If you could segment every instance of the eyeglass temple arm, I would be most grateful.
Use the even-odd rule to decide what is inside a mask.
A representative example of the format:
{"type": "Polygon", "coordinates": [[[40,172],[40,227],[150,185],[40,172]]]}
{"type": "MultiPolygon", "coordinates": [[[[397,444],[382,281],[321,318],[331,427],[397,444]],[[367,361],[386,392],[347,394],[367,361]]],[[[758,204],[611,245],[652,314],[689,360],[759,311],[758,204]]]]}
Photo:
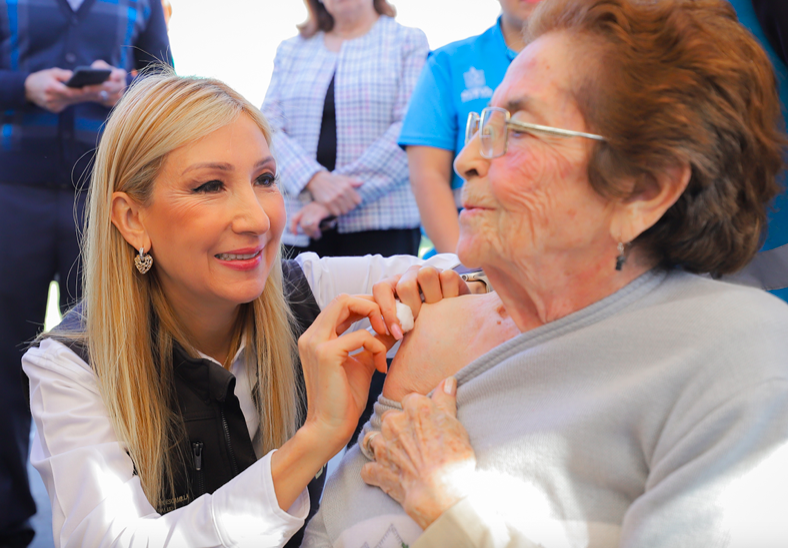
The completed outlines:
{"type": "Polygon", "coordinates": [[[553,127],[510,120],[506,122],[509,126],[527,130],[534,130],[557,135],[573,137],[581,137],[605,142],[607,140],[599,135],[576,131],[556,128],[553,127]]]}

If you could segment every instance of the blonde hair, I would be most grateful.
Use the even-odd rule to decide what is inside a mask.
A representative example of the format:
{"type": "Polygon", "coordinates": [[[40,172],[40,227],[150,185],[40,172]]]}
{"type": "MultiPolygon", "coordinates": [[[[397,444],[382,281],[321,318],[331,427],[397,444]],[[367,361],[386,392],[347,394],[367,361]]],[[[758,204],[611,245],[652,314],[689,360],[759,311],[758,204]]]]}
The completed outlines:
{"type": "MultiPolygon", "coordinates": [[[[168,154],[178,147],[205,136],[245,115],[255,122],[270,144],[270,128],[259,110],[231,88],[218,80],[176,76],[168,70],[143,77],[128,90],[111,115],[98,148],[89,192],[83,249],[84,259],[83,299],[84,333],[70,333],[69,338],[81,340],[87,346],[90,363],[97,376],[99,389],[117,436],[130,455],[148,500],[158,509],[163,502],[182,461],[172,456],[183,433],[183,422],[173,405],[172,341],[180,343],[187,352],[197,353],[176,319],[157,279],[156,265],[146,276],[138,274],[134,265],[135,251],[111,222],[112,193],[120,190],[142,205],[149,204],[155,180],[168,154]]],[[[297,387],[294,368],[296,347],[292,327],[293,317],[284,295],[281,263],[277,256],[261,296],[242,307],[228,360],[233,358],[244,335],[249,342],[248,363],[253,376],[253,396],[259,416],[264,452],[280,446],[294,434],[298,420],[297,387]]]]}

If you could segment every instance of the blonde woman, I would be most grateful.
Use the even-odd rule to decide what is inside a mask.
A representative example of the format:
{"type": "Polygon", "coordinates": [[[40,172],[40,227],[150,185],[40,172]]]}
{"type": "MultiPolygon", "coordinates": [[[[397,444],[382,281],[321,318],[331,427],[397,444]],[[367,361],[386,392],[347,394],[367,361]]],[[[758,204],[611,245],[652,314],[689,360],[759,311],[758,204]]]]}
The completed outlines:
{"type": "MultiPolygon", "coordinates": [[[[43,478],[51,498],[56,546],[282,546],[317,508],[325,463],[347,443],[364,405],[373,369],[386,370],[383,340],[362,329],[341,337],[353,321],[367,317],[377,332],[400,335],[390,307],[383,310],[370,298],[335,296],[345,292],[370,292],[372,282],[405,270],[413,260],[405,257],[319,260],[312,254],[282,264],[279,239],[285,224],[284,204],[276,184],[277,165],[269,150],[270,132],[260,112],[230,88],[217,81],[158,74],[143,79],[126,94],[112,115],[98,150],[90,189],[84,251],[84,301],[24,356],[23,367],[30,380],[31,410],[38,428],[31,459],[43,478]],[[298,366],[295,339],[311,324],[302,340],[303,372],[298,366]]],[[[457,279],[442,276],[446,288],[457,279]]]]}

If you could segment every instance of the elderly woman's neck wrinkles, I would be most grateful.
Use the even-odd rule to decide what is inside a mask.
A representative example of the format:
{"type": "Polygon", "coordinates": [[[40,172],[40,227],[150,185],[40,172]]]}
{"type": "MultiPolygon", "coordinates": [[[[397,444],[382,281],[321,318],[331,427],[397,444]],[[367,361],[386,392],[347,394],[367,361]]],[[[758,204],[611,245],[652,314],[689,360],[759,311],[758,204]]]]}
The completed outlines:
{"type": "Polygon", "coordinates": [[[562,263],[546,261],[537,266],[526,260],[515,260],[506,268],[486,268],[485,271],[501,299],[504,306],[521,332],[526,331],[569,315],[613,294],[650,269],[653,265],[633,251],[621,271],[615,271],[615,256],[611,254],[602,256],[592,263],[562,263]]]}

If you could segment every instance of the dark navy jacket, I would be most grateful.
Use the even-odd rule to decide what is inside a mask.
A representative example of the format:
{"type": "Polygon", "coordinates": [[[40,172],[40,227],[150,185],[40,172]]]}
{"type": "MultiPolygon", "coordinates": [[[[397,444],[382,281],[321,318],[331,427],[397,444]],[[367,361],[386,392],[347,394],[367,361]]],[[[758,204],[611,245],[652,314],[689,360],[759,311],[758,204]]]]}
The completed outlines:
{"type": "Polygon", "coordinates": [[[788,3],[784,0],[751,0],[761,26],[776,54],[780,58],[783,63],[788,64],[788,3]]]}
{"type": "Polygon", "coordinates": [[[110,110],[95,102],[76,104],[56,115],[25,100],[24,81],[30,73],[54,67],[73,70],[76,66],[89,65],[98,58],[124,70],[142,69],[155,59],[171,62],[167,32],[160,0],[85,0],[75,13],[66,0],[0,0],[0,183],[5,183],[68,188],[82,176],[96,146],[101,128],[110,110]]]}

